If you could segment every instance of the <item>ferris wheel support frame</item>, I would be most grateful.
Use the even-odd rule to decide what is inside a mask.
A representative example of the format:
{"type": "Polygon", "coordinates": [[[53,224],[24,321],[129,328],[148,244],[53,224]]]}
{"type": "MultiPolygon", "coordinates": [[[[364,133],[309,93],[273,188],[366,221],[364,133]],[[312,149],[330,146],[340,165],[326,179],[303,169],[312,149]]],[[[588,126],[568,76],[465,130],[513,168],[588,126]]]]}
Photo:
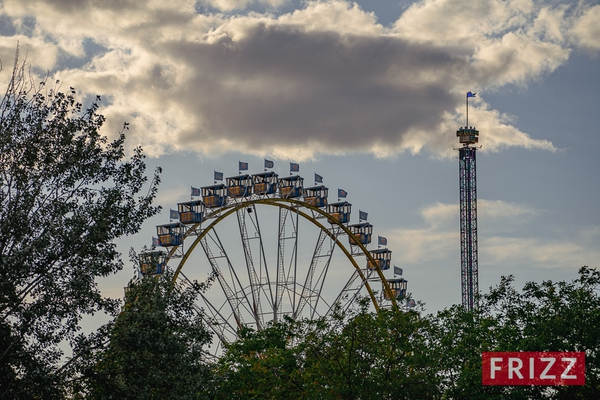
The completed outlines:
{"type": "MultiPolygon", "coordinates": [[[[173,246],[167,254],[166,262],[172,259],[182,257],[173,276],[173,284],[177,280],[182,269],[198,244],[202,242],[208,233],[214,230],[215,226],[230,215],[250,206],[254,208],[258,204],[277,207],[296,214],[296,222],[300,216],[317,227],[330,238],[343,253],[355,268],[355,272],[361,279],[377,312],[379,312],[379,304],[373,291],[370,286],[367,278],[354,258],[355,254],[347,249],[338,239],[340,229],[351,238],[362,251],[370,265],[375,265],[374,269],[382,283],[384,292],[386,292],[393,308],[398,308],[396,300],[383,273],[378,264],[368,250],[350,230],[349,228],[326,212],[312,205],[300,200],[287,198],[262,198],[258,199],[251,199],[220,207],[211,213],[208,218],[216,218],[205,228],[199,230],[201,223],[196,223],[189,227],[184,234],[183,239],[193,236],[197,236],[193,242],[181,255],[176,254],[180,246],[173,246]],[[336,234],[317,220],[315,215],[324,217],[333,226],[339,228],[336,234]],[[301,207],[312,210],[311,216],[300,209],[301,207]]],[[[234,316],[239,329],[244,322],[238,316],[234,316]]],[[[278,320],[278,308],[274,306],[274,321],[278,320]]],[[[251,288],[254,297],[255,287],[251,288]]],[[[260,324],[256,325],[260,328],[260,324]]]]}

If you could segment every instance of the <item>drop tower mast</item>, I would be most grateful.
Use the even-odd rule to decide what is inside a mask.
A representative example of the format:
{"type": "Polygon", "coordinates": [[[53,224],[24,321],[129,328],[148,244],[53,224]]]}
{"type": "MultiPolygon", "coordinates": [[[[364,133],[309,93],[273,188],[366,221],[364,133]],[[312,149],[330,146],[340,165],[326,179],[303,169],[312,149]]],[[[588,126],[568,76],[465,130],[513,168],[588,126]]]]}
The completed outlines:
{"type": "Polygon", "coordinates": [[[476,307],[475,298],[478,292],[478,253],[477,230],[477,199],[476,176],[476,151],[478,147],[474,146],[478,141],[479,131],[468,125],[468,97],[476,97],[474,93],[468,92],[466,96],[466,126],[459,129],[456,134],[462,147],[458,148],[459,154],[459,181],[460,203],[460,227],[461,249],[461,272],[462,304],[467,310],[471,311],[476,307]]]}

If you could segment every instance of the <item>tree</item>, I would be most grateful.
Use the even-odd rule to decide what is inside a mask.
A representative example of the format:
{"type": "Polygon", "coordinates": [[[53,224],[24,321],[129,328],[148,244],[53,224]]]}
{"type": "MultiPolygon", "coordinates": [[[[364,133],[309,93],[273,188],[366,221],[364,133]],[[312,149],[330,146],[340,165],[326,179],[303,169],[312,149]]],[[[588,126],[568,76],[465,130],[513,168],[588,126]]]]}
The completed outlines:
{"type": "Polygon", "coordinates": [[[48,88],[46,81],[34,85],[26,70],[26,64],[15,61],[12,77],[6,92],[0,103],[0,269],[0,369],[0,397],[10,398],[59,397],[62,393],[64,380],[72,363],[61,367],[65,357],[59,345],[83,350],[87,342],[80,332],[79,323],[83,315],[98,312],[115,313],[118,302],[101,297],[94,278],[111,275],[124,266],[115,245],[115,239],[138,232],[143,221],[160,210],[152,205],[159,181],[157,173],[149,184],[145,172],[144,156],[141,148],[136,148],[129,159],[125,160],[123,131],[112,142],[99,133],[105,118],[98,113],[100,97],[84,110],[82,104],[76,101],[73,87],[67,94],[59,91],[58,81],[54,88],[48,88]]]}
{"type": "Polygon", "coordinates": [[[220,358],[216,367],[216,398],[239,399],[277,399],[281,398],[298,399],[306,398],[303,371],[302,342],[305,337],[317,323],[306,321],[296,321],[286,318],[283,322],[272,323],[263,329],[256,331],[247,327],[242,327],[238,332],[238,340],[226,346],[226,351],[220,358]]]}
{"type": "Polygon", "coordinates": [[[600,324],[600,272],[583,266],[579,271],[579,278],[571,282],[559,282],[545,281],[541,283],[528,282],[520,292],[513,288],[513,276],[502,278],[500,284],[481,298],[479,309],[469,312],[459,305],[440,312],[434,320],[431,343],[437,346],[440,373],[447,399],[484,399],[491,398],[514,399],[583,399],[600,398],[600,333],[597,328],[600,324]],[[574,351],[586,353],[586,386],[545,387],[541,386],[517,386],[509,387],[481,385],[481,354],[485,351],[574,351]]]}
{"type": "Polygon", "coordinates": [[[378,312],[368,312],[364,309],[355,315],[350,316],[342,325],[335,318],[331,327],[341,327],[308,337],[314,341],[306,347],[306,380],[319,388],[321,392],[329,398],[342,399],[389,399],[440,398],[439,383],[435,370],[436,360],[432,356],[425,334],[429,328],[429,321],[421,317],[418,312],[382,309],[378,312]]]}
{"type": "Polygon", "coordinates": [[[248,329],[242,330],[237,341],[228,347],[217,368],[218,398],[240,399],[244,398],[267,399],[291,398],[306,399],[388,399],[440,398],[439,381],[436,375],[436,360],[432,358],[425,339],[428,322],[413,311],[382,310],[378,313],[369,311],[363,307],[356,311],[339,312],[330,318],[313,321],[296,321],[286,320],[272,325],[258,332],[248,329]]]}
{"type": "Polygon", "coordinates": [[[203,346],[210,343],[211,336],[204,324],[201,316],[194,304],[197,294],[203,290],[205,284],[195,284],[191,287],[177,287],[172,284],[172,273],[166,273],[158,277],[149,275],[137,282],[130,282],[127,288],[124,307],[118,316],[107,328],[109,341],[107,347],[96,354],[95,362],[90,371],[86,373],[88,397],[96,399],[197,399],[208,398],[211,393],[211,372],[203,346]]]}

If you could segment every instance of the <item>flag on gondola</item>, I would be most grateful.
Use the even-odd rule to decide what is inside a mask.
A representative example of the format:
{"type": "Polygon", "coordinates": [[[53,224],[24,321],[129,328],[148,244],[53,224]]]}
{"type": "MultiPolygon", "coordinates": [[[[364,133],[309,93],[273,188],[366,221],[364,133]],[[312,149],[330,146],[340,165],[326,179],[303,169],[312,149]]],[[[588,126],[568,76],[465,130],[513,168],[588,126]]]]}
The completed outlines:
{"type": "Polygon", "coordinates": [[[346,198],[348,193],[345,190],[341,189],[338,188],[338,198],[346,198]]]}
{"type": "Polygon", "coordinates": [[[217,181],[222,181],[223,179],[223,173],[221,172],[214,171],[214,180],[217,181]]]}
{"type": "Polygon", "coordinates": [[[378,236],[378,245],[381,246],[387,246],[387,238],[380,236],[378,236]]]}
{"type": "Polygon", "coordinates": [[[170,219],[177,219],[179,218],[179,214],[177,210],[170,209],[170,219]]]}
{"type": "Polygon", "coordinates": [[[402,275],[403,273],[403,269],[396,266],[394,266],[394,275],[402,275]]]}
{"type": "Polygon", "coordinates": [[[363,211],[359,210],[359,219],[362,220],[366,221],[368,217],[368,213],[363,211]]]}
{"type": "Polygon", "coordinates": [[[264,168],[274,168],[274,162],[270,160],[264,159],[264,168]]]}
{"type": "Polygon", "coordinates": [[[200,188],[191,187],[191,196],[195,196],[196,197],[201,195],[201,191],[200,188]]]}
{"type": "Polygon", "coordinates": [[[412,308],[416,306],[416,303],[414,299],[410,299],[409,301],[408,299],[407,306],[410,308],[412,308]]]}
{"type": "Polygon", "coordinates": [[[239,165],[239,171],[244,171],[248,170],[248,163],[246,162],[241,162],[240,160],[239,165]]]}
{"type": "Polygon", "coordinates": [[[315,183],[323,183],[323,177],[316,173],[315,174],[315,183]]]}
{"type": "Polygon", "coordinates": [[[295,163],[290,163],[290,172],[299,172],[299,164],[295,163]]]}
{"type": "Polygon", "coordinates": [[[161,246],[160,240],[158,238],[152,237],[152,245],[156,247],[159,246],[161,246]]]}
{"type": "Polygon", "coordinates": [[[468,91],[466,96],[467,98],[472,97],[476,97],[476,93],[469,92],[468,91]]]}

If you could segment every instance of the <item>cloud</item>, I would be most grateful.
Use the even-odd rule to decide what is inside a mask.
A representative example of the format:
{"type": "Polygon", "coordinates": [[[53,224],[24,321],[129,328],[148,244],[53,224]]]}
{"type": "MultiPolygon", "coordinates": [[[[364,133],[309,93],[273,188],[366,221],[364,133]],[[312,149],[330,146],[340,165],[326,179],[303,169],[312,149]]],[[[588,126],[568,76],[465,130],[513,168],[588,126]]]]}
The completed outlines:
{"type": "Polygon", "coordinates": [[[594,54],[600,51],[600,5],[597,5],[584,11],[580,18],[575,20],[574,25],[570,32],[574,37],[577,44],[584,49],[594,54]]]}
{"type": "Polygon", "coordinates": [[[480,259],[485,260],[486,264],[508,267],[515,266],[539,266],[545,268],[567,268],[580,267],[584,265],[593,265],[600,256],[600,252],[588,243],[584,244],[565,237],[561,240],[546,240],[538,238],[498,237],[483,238],[480,243],[480,259]]]}
{"type": "MultiPolygon", "coordinates": [[[[551,235],[546,238],[524,237],[520,228],[543,215],[542,211],[534,209],[527,205],[511,203],[499,200],[489,200],[478,200],[479,258],[480,263],[492,267],[511,268],[533,266],[544,268],[570,268],[574,266],[591,265],[600,258],[600,251],[596,249],[596,244],[600,238],[600,227],[594,227],[580,231],[573,235],[551,235]]],[[[420,209],[420,213],[424,221],[424,226],[397,229],[382,233],[387,237],[390,248],[400,249],[394,255],[395,262],[401,265],[415,265],[420,266],[452,259],[459,250],[459,204],[436,203],[420,209]]]]}
{"type": "MultiPolygon", "coordinates": [[[[155,156],[176,151],[194,151],[210,157],[232,151],[303,161],[321,154],[371,153],[383,158],[407,151],[415,153],[424,151],[441,156],[451,156],[455,130],[462,120],[465,88],[481,92],[470,111],[481,132],[485,152],[512,146],[555,151],[551,141],[532,137],[513,126],[509,117],[490,107],[481,91],[492,90],[511,84],[525,85],[548,74],[566,62],[571,50],[564,37],[575,37],[580,46],[594,49],[596,7],[574,16],[565,14],[565,7],[545,5],[523,0],[504,1],[428,0],[413,4],[388,29],[377,23],[376,15],[362,10],[358,5],[341,0],[308,1],[303,8],[284,14],[247,12],[237,14],[197,13],[194,0],[137,2],[130,0],[83,3],[75,8],[70,1],[5,1],[1,10],[15,28],[14,36],[1,38],[0,49],[3,60],[12,58],[7,49],[14,49],[18,38],[32,65],[53,72],[64,82],[79,89],[84,96],[103,95],[109,132],[117,132],[124,121],[131,123],[130,145],[142,145],[148,154],[155,156]],[[103,50],[88,55],[86,41],[95,43],[103,50]],[[82,68],[69,67],[71,60],[85,60],[82,68]],[[574,29],[564,28],[568,17],[574,29]]],[[[203,4],[226,11],[261,5],[279,7],[284,1],[212,0],[203,4]]]]}
{"type": "Polygon", "coordinates": [[[285,4],[289,0],[202,0],[197,3],[207,6],[223,11],[242,10],[247,8],[251,5],[263,5],[268,7],[275,8],[285,4]]]}

